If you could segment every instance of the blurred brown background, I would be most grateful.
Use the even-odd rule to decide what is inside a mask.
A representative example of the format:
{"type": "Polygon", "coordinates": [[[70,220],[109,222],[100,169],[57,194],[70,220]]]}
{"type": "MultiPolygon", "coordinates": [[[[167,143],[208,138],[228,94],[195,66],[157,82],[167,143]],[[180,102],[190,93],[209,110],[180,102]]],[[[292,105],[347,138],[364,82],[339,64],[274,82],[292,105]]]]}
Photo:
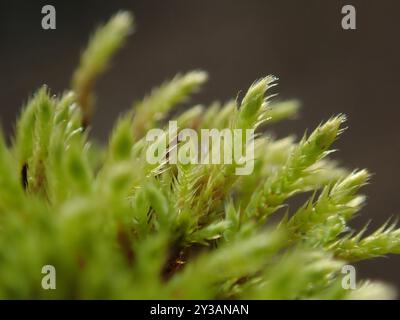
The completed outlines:
{"type": "MultiPolygon", "coordinates": [[[[79,60],[79,54],[93,28],[121,8],[135,12],[136,32],[114,61],[112,69],[102,78],[97,87],[98,101],[93,133],[98,140],[104,140],[118,114],[129,107],[133,100],[139,99],[154,86],[178,72],[198,68],[210,71],[210,80],[203,90],[191,101],[208,103],[216,99],[226,100],[245,90],[257,78],[272,73],[280,78],[280,99],[297,98],[303,103],[300,119],[275,126],[274,130],[280,137],[289,133],[302,134],[306,128],[312,128],[336,113],[346,113],[349,118],[349,128],[335,146],[341,151],[334,156],[350,168],[368,168],[375,174],[371,184],[364,189],[369,197],[368,205],[353,225],[360,227],[372,218],[371,230],[394,215],[400,214],[400,198],[398,189],[400,180],[399,77],[400,69],[399,20],[400,4],[398,0],[328,0],[203,0],[83,1],[16,1],[0,0],[0,118],[3,127],[9,134],[21,105],[36,88],[46,82],[55,94],[68,87],[71,75],[79,60]],[[357,11],[357,31],[344,31],[341,27],[341,7],[346,4],[353,4],[357,11]],[[57,30],[41,30],[41,9],[44,4],[54,4],[57,11],[57,30]]],[[[400,290],[400,257],[391,256],[358,265],[359,275],[393,282],[400,290]]]]}

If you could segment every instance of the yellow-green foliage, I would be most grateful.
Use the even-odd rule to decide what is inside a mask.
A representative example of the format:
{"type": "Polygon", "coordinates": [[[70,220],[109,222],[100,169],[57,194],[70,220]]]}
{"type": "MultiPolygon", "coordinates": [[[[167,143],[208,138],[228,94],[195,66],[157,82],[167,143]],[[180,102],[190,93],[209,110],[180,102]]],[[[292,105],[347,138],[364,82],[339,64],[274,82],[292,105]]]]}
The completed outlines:
{"type": "Polygon", "coordinates": [[[114,51],[122,45],[132,27],[132,17],[128,12],[118,14],[96,32],[82,56],[81,63],[73,78],[71,91],[55,97],[46,86],[38,90],[22,110],[11,145],[6,144],[4,137],[0,135],[0,298],[73,298],[174,299],[179,298],[330,299],[389,298],[393,292],[383,284],[360,283],[357,290],[342,289],[342,266],[349,262],[400,252],[400,231],[392,227],[380,229],[366,237],[350,232],[347,223],[362,207],[366,199],[358,191],[368,181],[369,175],[366,170],[349,172],[330,160],[331,146],[342,131],[343,115],[333,117],[297,142],[291,137],[277,140],[268,136],[268,125],[295,115],[298,109],[297,101],[274,103],[267,92],[276,82],[276,78],[268,75],[252,84],[241,102],[216,103],[208,108],[197,105],[177,116],[179,126],[198,130],[205,128],[256,129],[262,127],[255,139],[255,166],[252,175],[240,176],[234,174],[235,164],[204,165],[164,163],[158,166],[147,163],[145,133],[153,127],[163,127],[171,109],[177,104],[188,99],[208,77],[202,70],[177,76],[154,90],[119,119],[105,148],[94,147],[86,134],[93,104],[93,85],[98,75],[104,71],[114,51]],[[44,290],[41,286],[43,265],[53,265],[56,269],[57,290],[44,290]],[[310,191],[310,198],[299,208],[288,207],[288,201],[293,195],[310,191]],[[278,224],[281,213],[286,213],[278,224]]]}

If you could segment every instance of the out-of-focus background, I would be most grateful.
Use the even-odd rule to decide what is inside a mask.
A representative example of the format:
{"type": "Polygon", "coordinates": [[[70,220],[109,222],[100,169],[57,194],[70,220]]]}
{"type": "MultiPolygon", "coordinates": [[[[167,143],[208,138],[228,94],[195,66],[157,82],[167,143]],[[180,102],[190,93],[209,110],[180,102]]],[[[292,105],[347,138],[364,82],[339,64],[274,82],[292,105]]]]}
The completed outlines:
{"type": "MultiPolygon", "coordinates": [[[[79,55],[94,28],[118,10],[127,9],[134,12],[137,30],[129,42],[113,61],[113,67],[100,81],[97,87],[98,103],[92,133],[99,141],[104,141],[119,113],[127,109],[153,87],[177,73],[199,68],[209,71],[210,80],[201,92],[190,102],[208,104],[216,99],[227,100],[246,90],[255,79],[271,73],[279,77],[279,99],[298,98],[303,105],[299,119],[279,124],[272,129],[279,137],[292,133],[299,135],[335,114],[344,113],[348,115],[348,129],[335,146],[341,151],[334,156],[350,168],[368,168],[374,175],[371,184],[364,188],[369,200],[368,205],[353,225],[359,227],[372,219],[370,231],[391,217],[400,214],[399,182],[400,178],[400,96],[400,42],[400,0],[325,1],[317,0],[162,0],[124,1],[120,0],[40,1],[0,0],[0,117],[3,128],[10,135],[14,121],[23,102],[45,82],[55,94],[69,87],[71,75],[79,60],[79,55]],[[357,30],[344,31],[341,27],[341,7],[346,4],[353,4],[357,11],[357,30]],[[45,31],[41,27],[41,7],[49,3],[56,7],[57,29],[45,31]]],[[[359,276],[390,281],[400,289],[400,257],[391,256],[356,265],[359,276]]]]}

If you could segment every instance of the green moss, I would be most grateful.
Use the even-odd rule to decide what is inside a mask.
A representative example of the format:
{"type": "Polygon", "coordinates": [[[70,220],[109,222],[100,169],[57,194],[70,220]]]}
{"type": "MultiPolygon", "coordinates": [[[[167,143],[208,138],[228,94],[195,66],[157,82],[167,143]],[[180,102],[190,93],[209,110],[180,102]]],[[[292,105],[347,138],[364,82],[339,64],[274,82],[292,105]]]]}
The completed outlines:
{"type": "MultiPolygon", "coordinates": [[[[342,289],[342,266],[349,262],[400,252],[400,231],[392,226],[382,228],[366,237],[350,233],[346,223],[364,206],[365,198],[358,191],[370,179],[367,170],[351,172],[339,167],[329,157],[331,146],[343,130],[344,115],[333,117],[297,142],[291,137],[276,141],[265,133],[255,136],[255,166],[252,175],[235,176],[236,163],[215,165],[171,164],[150,165],[146,160],[146,132],[153,127],[165,127],[164,120],[175,105],[188,99],[208,77],[203,71],[194,71],[174,78],[154,90],[119,119],[106,146],[100,147],[92,144],[87,135],[94,100],[93,85],[96,79],[107,67],[112,54],[121,46],[132,28],[132,17],[128,12],[118,14],[96,32],[82,56],[81,63],[73,77],[72,90],[59,97],[50,94],[47,88],[40,89],[21,111],[11,147],[0,137],[0,298],[111,298],[137,299],[156,298],[169,299],[182,298],[327,299],[390,298],[393,292],[390,287],[382,284],[360,282],[356,290],[342,289]],[[44,290],[41,286],[43,265],[53,265],[56,270],[56,290],[44,290]],[[288,207],[287,202],[293,195],[311,191],[312,195],[299,209],[288,207]],[[284,207],[288,213],[276,224],[269,218],[284,207]]],[[[256,129],[293,116],[299,110],[297,101],[273,103],[267,92],[276,82],[276,77],[268,76],[251,85],[242,102],[216,103],[209,107],[195,106],[177,117],[178,125],[198,131],[205,128],[256,129]]],[[[175,132],[168,135],[169,140],[175,137],[175,132]]]]}

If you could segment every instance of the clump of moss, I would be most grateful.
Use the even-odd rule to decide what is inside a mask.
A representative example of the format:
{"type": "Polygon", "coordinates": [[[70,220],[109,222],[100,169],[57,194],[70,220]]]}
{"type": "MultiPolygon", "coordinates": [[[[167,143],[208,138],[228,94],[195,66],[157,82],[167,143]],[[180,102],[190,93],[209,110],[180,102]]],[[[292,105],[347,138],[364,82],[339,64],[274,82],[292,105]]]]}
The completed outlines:
{"type": "MultiPolygon", "coordinates": [[[[51,95],[47,87],[41,88],[27,103],[19,117],[11,146],[7,146],[4,137],[0,136],[0,298],[39,298],[208,299],[224,298],[277,299],[329,299],[390,298],[394,294],[390,287],[380,283],[358,282],[356,290],[344,290],[342,268],[347,263],[400,252],[400,231],[392,226],[382,228],[368,236],[350,231],[346,223],[363,207],[365,200],[358,190],[369,181],[369,173],[365,170],[349,172],[328,158],[333,143],[343,130],[344,115],[333,117],[297,142],[291,137],[276,140],[262,130],[255,138],[255,166],[252,175],[240,176],[234,174],[235,163],[214,165],[170,164],[152,165],[146,161],[146,131],[162,125],[172,108],[198,89],[208,76],[199,70],[177,76],[154,90],[119,119],[106,146],[102,148],[92,145],[87,135],[94,103],[93,87],[96,79],[106,68],[112,54],[120,47],[132,29],[132,16],[125,12],[116,15],[105,25],[97,30],[83,54],[80,65],[73,77],[72,90],[58,96],[51,95]],[[43,265],[53,265],[56,271],[56,290],[44,290],[41,285],[43,265]],[[293,210],[286,203],[294,195],[311,191],[311,196],[300,208],[293,210]],[[287,211],[278,224],[271,223],[271,216],[287,211]]],[[[199,130],[203,128],[256,128],[293,116],[299,107],[295,101],[273,103],[267,91],[277,80],[269,75],[251,85],[241,102],[231,101],[225,104],[214,104],[210,107],[194,106],[177,117],[179,126],[199,130]]]]}

